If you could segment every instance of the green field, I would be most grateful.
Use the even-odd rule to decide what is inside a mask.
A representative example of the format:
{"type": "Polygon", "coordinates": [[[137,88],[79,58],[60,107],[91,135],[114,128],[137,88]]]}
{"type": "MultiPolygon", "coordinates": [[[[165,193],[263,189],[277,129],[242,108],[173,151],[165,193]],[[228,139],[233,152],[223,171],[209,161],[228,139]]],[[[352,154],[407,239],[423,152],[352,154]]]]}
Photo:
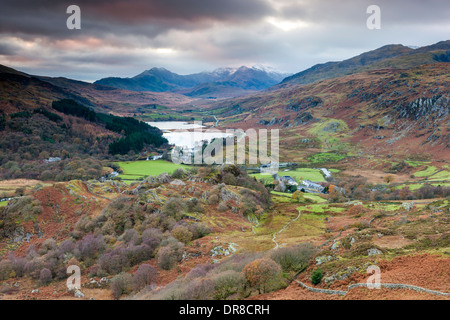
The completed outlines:
{"type": "Polygon", "coordinates": [[[419,161],[405,160],[405,162],[411,166],[416,167],[430,163],[429,161],[419,161]]]}
{"type": "MultiPolygon", "coordinates": [[[[401,189],[405,187],[405,186],[409,188],[412,191],[414,191],[421,188],[424,184],[425,183],[413,183],[411,184],[404,184],[396,186],[394,189],[401,189]]],[[[428,182],[431,184],[429,185],[435,186],[450,187],[450,182],[438,183],[434,183],[428,182]]]]}
{"type": "Polygon", "coordinates": [[[2,201],[4,202],[0,202],[0,208],[3,207],[5,207],[8,203],[8,201],[2,201]]]}
{"type": "Polygon", "coordinates": [[[347,156],[337,154],[335,153],[330,153],[325,152],[321,153],[318,153],[313,155],[308,158],[308,160],[314,163],[321,163],[332,162],[336,162],[345,158],[347,156]]]}
{"type": "Polygon", "coordinates": [[[435,174],[430,177],[429,176],[429,180],[434,181],[450,181],[450,171],[446,170],[444,170],[435,174]]]}
{"type": "MultiPolygon", "coordinates": [[[[284,171],[279,171],[278,174],[280,177],[285,176],[290,176],[296,180],[296,182],[300,182],[304,180],[309,180],[315,182],[323,182],[325,181],[324,177],[322,173],[319,169],[303,168],[297,168],[299,169],[284,171]]],[[[274,181],[271,175],[263,174],[257,173],[259,174],[250,174],[259,180],[270,183],[274,181]]]]}
{"type": "Polygon", "coordinates": [[[432,166],[426,166],[428,167],[424,170],[414,173],[414,176],[417,177],[427,177],[437,172],[438,169],[436,167],[432,166]]]}
{"type": "Polygon", "coordinates": [[[156,160],[154,161],[141,161],[119,162],[117,163],[124,172],[118,176],[123,180],[134,181],[141,180],[151,175],[156,176],[160,175],[161,173],[165,173],[172,174],[176,169],[181,168],[187,169],[189,166],[179,164],[175,164],[164,160],[156,160]]]}

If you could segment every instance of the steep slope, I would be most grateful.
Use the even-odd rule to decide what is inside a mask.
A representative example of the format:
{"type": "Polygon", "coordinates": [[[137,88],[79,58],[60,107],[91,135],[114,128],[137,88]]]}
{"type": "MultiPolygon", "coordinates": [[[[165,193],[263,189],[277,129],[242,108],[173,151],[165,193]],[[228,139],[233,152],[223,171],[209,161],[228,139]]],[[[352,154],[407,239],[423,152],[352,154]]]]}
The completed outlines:
{"type": "Polygon", "coordinates": [[[6,113],[12,113],[20,110],[45,106],[50,106],[52,101],[65,98],[74,100],[84,105],[92,107],[97,111],[131,114],[145,110],[151,110],[156,105],[163,105],[169,107],[173,107],[190,103],[192,99],[180,94],[172,93],[154,93],[129,91],[106,86],[63,78],[55,78],[30,75],[5,66],[0,65],[0,110],[6,113]]]}
{"type": "Polygon", "coordinates": [[[59,87],[35,77],[4,66],[0,66],[0,110],[6,113],[11,113],[16,112],[22,109],[34,108],[38,106],[49,105],[53,100],[65,98],[72,99],[86,105],[92,105],[90,101],[72,92],[67,91],[59,87]]]}
{"type": "Polygon", "coordinates": [[[89,99],[98,110],[107,110],[111,112],[123,114],[129,114],[138,113],[142,110],[150,110],[156,105],[160,105],[170,107],[175,107],[191,103],[193,99],[180,94],[168,92],[139,92],[115,88],[110,86],[95,84],[63,78],[59,78],[39,77],[39,79],[52,84],[69,92],[89,99]]]}
{"type": "Polygon", "coordinates": [[[450,135],[448,124],[450,99],[449,92],[450,83],[448,77],[450,70],[450,63],[437,63],[428,65],[423,65],[406,70],[386,69],[363,72],[338,78],[319,81],[309,85],[290,85],[239,99],[231,99],[215,103],[209,112],[219,115],[215,110],[220,111],[221,117],[220,124],[227,127],[240,128],[280,128],[282,161],[303,161],[310,155],[321,151],[336,152],[346,155],[356,155],[373,154],[380,157],[397,155],[405,157],[414,156],[437,159],[449,159],[450,135]]]}
{"type": "Polygon", "coordinates": [[[76,174],[73,166],[69,164],[73,158],[80,157],[94,161],[111,158],[113,154],[126,154],[131,150],[136,153],[153,151],[168,141],[161,139],[162,132],[132,118],[124,118],[107,114],[118,104],[123,108],[134,109],[130,102],[138,100],[143,107],[153,110],[149,103],[152,96],[129,91],[127,98],[126,91],[62,78],[55,79],[28,75],[10,68],[1,66],[0,71],[0,149],[0,179],[23,178],[41,178],[49,180],[67,180],[75,177],[98,178],[103,174],[101,163],[96,163],[94,169],[87,165],[81,166],[76,174]],[[58,159],[51,163],[47,161],[51,157],[58,159]]]}
{"type": "Polygon", "coordinates": [[[443,62],[440,55],[444,54],[444,60],[447,55],[447,51],[450,50],[450,40],[440,42],[436,44],[416,49],[412,49],[402,45],[387,45],[377,49],[340,62],[330,62],[316,65],[306,70],[293,75],[283,80],[281,85],[290,84],[308,84],[319,80],[333,78],[368,70],[373,70],[383,68],[408,68],[424,64],[443,62]]]}

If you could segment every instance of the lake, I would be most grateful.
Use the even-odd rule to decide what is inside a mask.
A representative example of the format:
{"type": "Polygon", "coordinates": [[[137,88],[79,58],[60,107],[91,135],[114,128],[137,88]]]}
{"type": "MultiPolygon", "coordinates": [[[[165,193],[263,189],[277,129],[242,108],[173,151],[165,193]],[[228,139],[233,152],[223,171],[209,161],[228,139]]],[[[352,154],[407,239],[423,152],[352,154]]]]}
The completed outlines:
{"type": "Polygon", "coordinates": [[[162,130],[186,130],[200,128],[204,128],[205,126],[199,124],[180,121],[161,121],[159,122],[148,122],[146,123],[150,125],[158,128],[162,130]]]}
{"type": "Polygon", "coordinates": [[[233,134],[227,133],[223,131],[216,130],[218,131],[213,132],[214,129],[208,128],[202,125],[195,123],[191,123],[179,121],[163,121],[159,122],[146,122],[150,125],[158,128],[163,131],[163,135],[169,142],[169,143],[179,147],[191,149],[202,144],[202,141],[207,141],[209,142],[216,138],[224,138],[233,136],[233,134]],[[203,130],[189,131],[193,129],[201,129],[203,130]],[[206,132],[202,131],[205,129],[209,130],[206,132]]]}

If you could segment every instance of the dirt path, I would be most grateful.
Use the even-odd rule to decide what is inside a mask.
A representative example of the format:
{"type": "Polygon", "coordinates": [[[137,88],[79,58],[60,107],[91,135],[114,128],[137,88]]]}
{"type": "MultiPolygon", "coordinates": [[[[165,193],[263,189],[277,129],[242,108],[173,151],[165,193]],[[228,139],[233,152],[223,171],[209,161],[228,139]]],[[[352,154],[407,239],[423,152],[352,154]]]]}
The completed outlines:
{"type": "Polygon", "coordinates": [[[273,241],[275,245],[275,249],[279,248],[279,245],[277,241],[276,240],[276,236],[287,229],[287,228],[291,223],[296,221],[300,218],[301,214],[301,210],[299,208],[298,211],[298,215],[297,217],[290,221],[281,228],[278,232],[274,233],[272,237],[272,241],[273,241]]]}

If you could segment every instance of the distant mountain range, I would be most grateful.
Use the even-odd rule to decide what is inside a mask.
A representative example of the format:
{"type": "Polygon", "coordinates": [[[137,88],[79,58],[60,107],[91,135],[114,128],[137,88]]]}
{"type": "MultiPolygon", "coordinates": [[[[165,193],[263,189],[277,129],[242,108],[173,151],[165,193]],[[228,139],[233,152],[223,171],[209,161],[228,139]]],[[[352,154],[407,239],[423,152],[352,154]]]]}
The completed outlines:
{"type": "Polygon", "coordinates": [[[426,64],[440,62],[450,62],[450,40],[439,42],[435,44],[414,49],[403,45],[387,45],[377,49],[364,53],[352,58],[339,62],[329,62],[322,64],[318,64],[308,69],[295,74],[284,79],[281,86],[288,84],[308,84],[319,80],[335,78],[360,72],[385,68],[404,69],[426,64]]]}
{"type": "Polygon", "coordinates": [[[56,78],[28,74],[0,65],[0,132],[2,117],[17,113],[31,114],[31,109],[37,120],[36,128],[42,128],[38,118],[42,120],[45,112],[52,112],[52,104],[55,100],[70,99],[99,112],[136,117],[150,121],[158,120],[191,120],[199,116],[211,119],[215,115],[230,128],[280,127],[285,135],[281,143],[293,148],[297,152],[298,141],[319,139],[333,150],[363,143],[374,154],[402,149],[405,154],[412,150],[418,154],[428,152],[448,158],[449,138],[448,123],[450,99],[449,95],[450,41],[443,41],[433,45],[414,49],[400,45],[388,45],[344,61],[321,64],[283,79],[283,75],[260,67],[223,68],[214,71],[182,76],[161,68],[154,68],[129,79],[113,78],[103,79],[93,84],[60,77],[56,78]],[[345,128],[336,145],[333,135],[341,124],[345,128]],[[208,98],[227,98],[232,98],[209,102],[208,98]]]}
{"type": "Polygon", "coordinates": [[[28,74],[0,65],[0,99],[2,103],[0,111],[15,112],[20,109],[43,104],[49,104],[55,99],[69,98],[99,111],[106,110],[122,113],[141,111],[159,105],[170,107],[191,104],[194,99],[231,98],[255,93],[262,90],[276,90],[299,85],[304,85],[327,79],[336,78],[367,71],[385,69],[408,69],[421,65],[442,62],[450,62],[450,39],[432,45],[414,49],[404,45],[387,45],[340,62],[329,62],[316,65],[308,69],[292,75],[280,73],[261,66],[232,68],[222,68],[209,72],[203,72],[187,75],[180,75],[163,68],[153,68],[131,78],[105,78],[97,81],[93,84],[60,77],[56,78],[28,74]]]}
{"type": "Polygon", "coordinates": [[[110,77],[101,79],[94,83],[126,90],[142,92],[169,92],[182,94],[189,97],[210,99],[221,98],[229,98],[244,95],[272,87],[276,88],[288,85],[308,84],[321,80],[340,77],[365,71],[387,68],[404,69],[431,63],[450,61],[450,39],[426,47],[414,47],[397,44],[387,45],[340,62],[329,62],[315,65],[308,69],[295,74],[280,73],[260,66],[249,67],[243,66],[236,68],[222,68],[209,72],[204,72],[186,75],[180,75],[163,68],[153,68],[131,78],[110,77]]]}
{"type": "Polygon", "coordinates": [[[268,88],[281,82],[289,74],[276,72],[266,68],[257,66],[251,67],[242,66],[238,68],[223,68],[217,69],[211,72],[204,72],[186,75],[180,75],[172,72],[164,68],[153,68],[131,78],[109,77],[96,81],[95,84],[105,85],[117,88],[135,91],[170,92],[180,93],[191,97],[216,98],[231,97],[268,88]]]}

